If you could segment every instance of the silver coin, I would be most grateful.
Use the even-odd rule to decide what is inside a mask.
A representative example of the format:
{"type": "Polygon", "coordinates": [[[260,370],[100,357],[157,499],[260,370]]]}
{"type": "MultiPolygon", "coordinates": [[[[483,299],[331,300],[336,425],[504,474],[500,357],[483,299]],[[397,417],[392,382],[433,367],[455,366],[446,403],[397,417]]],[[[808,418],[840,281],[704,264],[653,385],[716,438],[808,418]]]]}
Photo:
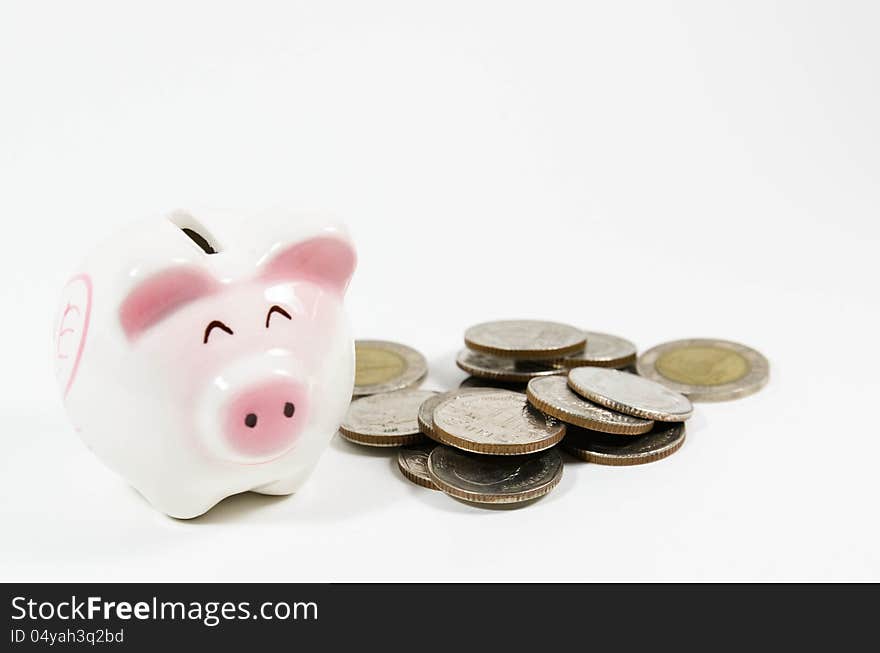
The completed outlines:
{"type": "Polygon", "coordinates": [[[527,394],[530,403],[538,409],[569,424],[604,432],[622,435],[637,435],[649,431],[655,423],[651,420],[635,417],[607,409],[584,399],[570,389],[565,378],[556,376],[534,379],[528,383],[527,394]]]}
{"type": "Polygon", "coordinates": [[[549,448],[561,440],[565,432],[565,425],[552,417],[544,415],[529,405],[524,394],[506,390],[488,390],[481,392],[459,394],[444,400],[433,410],[433,436],[435,440],[470,452],[507,455],[531,453],[549,448]]]}
{"type": "Polygon", "coordinates": [[[646,378],[656,381],[671,389],[687,396],[693,401],[720,401],[740,398],[756,392],[765,386],[769,378],[769,363],[763,355],[753,349],[739,343],[716,339],[687,339],[662,344],[649,349],[640,356],[637,365],[638,373],[646,378]]]}
{"type": "Polygon", "coordinates": [[[465,344],[470,349],[491,355],[522,360],[549,360],[575,353],[584,348],[586,338],[583,331],[569,325],[552,322],[529,320],[508,320],[483,323],[470,327],[465,334],[465,344]]]}
{"type": "Polygon", "coordinates": [[[478,387],[474,388],[458,388],[460,389],[433,395],[425,400],[419,407],[418,418],[419,427],[422,433],[433,438],[434,429],[433,422],[433,413],[436,406],[446,399],[461,394],[472,392],[478,392],[487,389],[478,387]]]}
{"type": "Polygon", "coordinates": [[[475,377],[510,383],[526,383],[533,378],[543,376],[564,375],[567,371],[549,362],[527,361],[518,361],[482,353],[467,349],[462,349],[456,357],[456,363],[459,368],[475,377]]]}
{"type": "Polygon", "coordinates": [[[349,409],[340,427],[340,432],[346,439],[365,445],[382,447],[406,445],[423,440],[418,423],[418,412],[421,404],[436,393],[432,391],[416,390],[400,390],[395,392],[383,393],[357,399],[351,402],[349,409]]]}
{"type": "Polygon", "coordinates": [[[671,455],[680,449],[685,440],[685,427],[683,423],[668,423],[658,422],[652,430],[646,434],[628,438],[577,428],[570,429],[562,443],[563,448],[573,455],[584,460],[598,464],[618,466],[643,464],[656,461],[671,455]]]}
{"type": "Polygon", "coordinates": [[[427,463],[428,457],[431,452],[437,445],[433,443],[422,444],[402,447],[398,450],[398,467],[403,476],[415,484],[431,489],[437,490],[438,488],[431,479],[427,470],[427,463]]]}
{"type": "Polygon", "coordinates": [[[589,400],[616,411],[647,419],[676,422],[688,419],[692,413],[692,404],[686,397],[654,381],[629,373],[607,368],[593,367],[579,367],[569,371],[568,384],[575,392],[589,400]]]}
{"type": "Polygon", "coordinates": [[[623,368],[635,362],[637,354],[637,348],[631,341],[614,335],[596,332],[586,331],[587,344],[584,350],[570,356],[560,359],[557,364],[563,367],[568,368],[583,366],[593,366],[623,368]]]}
{"type": "Polygon", "coordinates": [[[428,459],[428,474],[438,488],[450,495],[469,502],[499,504],[525,502],[547,494],[559,483],[563,472],[562,458],[556,448],[531,456],[483,456],[462,452],[450,447],[438,446],[431,453],[428,459]]]}
{"type": "Polygon", "coordinates": [[[364,396],[413,387],[427,375],[427,361],[422,354],[408,346],[393,342],[377,340],[357,340],[355,344],[356,360],[355,384],[352,396],[364,396]]]}

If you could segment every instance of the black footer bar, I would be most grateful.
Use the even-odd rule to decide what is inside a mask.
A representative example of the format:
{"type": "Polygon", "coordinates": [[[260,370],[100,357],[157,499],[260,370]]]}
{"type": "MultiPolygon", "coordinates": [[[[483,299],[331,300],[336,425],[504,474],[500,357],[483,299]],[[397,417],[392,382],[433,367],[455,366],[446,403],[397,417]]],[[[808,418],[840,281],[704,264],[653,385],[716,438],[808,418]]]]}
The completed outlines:
{"type": "Polygon", "coordinates": [[[698,644],[709,648],[737,643],[751,647],[778,644],[788,647],[801,640],[815,647],[824,641],[838,649],[844,642],[875,647],[880,613],[880,588],[875,585],[703,585],[339,584],[4,584],[6,629],[0,650],[152,650],[170,646],[174,650],[215,645],[223,647],[265,646],[287,650],[316,645],[321,651],[338,645],[413,651],[439,648],[455,653],[483,648],[544,651],[609,644],[615,646],[698,644]]]}

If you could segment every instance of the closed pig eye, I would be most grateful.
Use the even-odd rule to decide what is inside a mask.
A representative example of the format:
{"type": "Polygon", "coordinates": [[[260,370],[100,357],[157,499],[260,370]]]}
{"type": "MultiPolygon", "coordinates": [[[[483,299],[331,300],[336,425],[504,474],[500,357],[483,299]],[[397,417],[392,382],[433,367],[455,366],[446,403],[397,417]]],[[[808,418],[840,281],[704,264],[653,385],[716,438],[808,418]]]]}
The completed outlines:
{"type": "Polygon", "coordinates": [[[268,328],[270,323],[271,316],[275,313],[282,315],[288,319],[288,321],[292,319],[291,315],[285,310],[279,306],[273,305],[269,310],[267,314],[265,324],[266,328],[268,328]]]}
{"type": "Polygon", "coordinates": [[[208,325],[205,330],[204,334],[203,343],[207,343],[210,335],[214,328],[218,328],[222,330],[231,335],[233,334],[232,329],[222,322],[218,320],[212,320],[208,325]]]}

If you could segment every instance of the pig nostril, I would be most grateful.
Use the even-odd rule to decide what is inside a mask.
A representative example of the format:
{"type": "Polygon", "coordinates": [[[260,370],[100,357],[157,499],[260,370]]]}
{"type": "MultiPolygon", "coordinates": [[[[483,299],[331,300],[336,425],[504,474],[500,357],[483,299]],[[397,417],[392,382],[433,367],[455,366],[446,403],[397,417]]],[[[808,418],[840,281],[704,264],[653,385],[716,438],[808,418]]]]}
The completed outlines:
{"type": "Polygon", "coordinates": [[[255,428],[257,421],[257,416],[253,413],[248,413],[244,420],[246,426],[250,428],[255,428]]]}
{"type": "Polygon", "coordinates": [[[286,402],[283,411],[285,416],[289,418],[293,416],[295,411],[295,407],[293,403],[289,402],[286,402]]]}

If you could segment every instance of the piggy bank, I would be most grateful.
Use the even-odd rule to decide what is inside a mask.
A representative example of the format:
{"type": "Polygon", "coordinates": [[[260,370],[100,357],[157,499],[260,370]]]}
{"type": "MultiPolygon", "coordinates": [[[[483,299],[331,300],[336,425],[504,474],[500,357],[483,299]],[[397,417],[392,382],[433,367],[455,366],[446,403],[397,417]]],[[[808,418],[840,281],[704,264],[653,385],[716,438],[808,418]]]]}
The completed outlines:
{"type": "Polygon", "coordinates": [[[342,227],[325,220],[276,211],[249,216],[178,212],[132,225],[98,247],[65,286],[55,326],[54,356],[58,381],[70,421],[88,447],[159,510],[178,519],[198,516],[229,495],[246,491],[275,495],[293,494],[307,478],[343,418],[351,398],[354,379],[354,347],[342,301],[356,264],[355,250],[342,227]]]}

